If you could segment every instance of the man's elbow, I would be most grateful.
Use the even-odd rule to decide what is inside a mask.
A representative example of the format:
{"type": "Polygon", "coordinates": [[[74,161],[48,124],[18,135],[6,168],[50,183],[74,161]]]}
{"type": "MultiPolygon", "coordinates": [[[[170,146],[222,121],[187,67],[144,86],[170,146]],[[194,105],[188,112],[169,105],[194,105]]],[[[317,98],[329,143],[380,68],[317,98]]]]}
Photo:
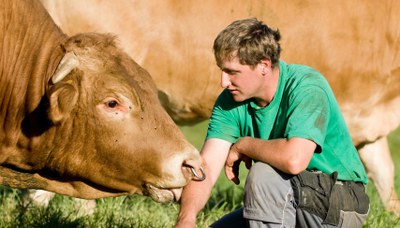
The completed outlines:
{"type": "Polygon", "coordinates": [[[306,169],[308,164],[304,164],[306,163],[302,161],[297,159],[292,159],[294,160],[289,160],[287,161],[285,166],[286,168],[286,173],[294,175],[297,175],[306,169]]]}

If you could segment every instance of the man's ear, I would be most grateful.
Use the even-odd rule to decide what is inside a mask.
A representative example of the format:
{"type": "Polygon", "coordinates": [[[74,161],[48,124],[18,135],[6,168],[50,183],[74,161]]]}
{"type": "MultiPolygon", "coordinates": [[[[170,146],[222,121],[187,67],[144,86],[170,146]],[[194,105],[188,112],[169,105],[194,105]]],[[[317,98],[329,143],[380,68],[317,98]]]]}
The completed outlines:
{"type": "Polygon", "coordinates": [[[55,85],[51,87],[48,93],[49,102],[49,106],[48,115],[50,120],[54,123],[58,123],[62,121],[65,117],[69,115],[73,108],[76,104],[78,99],[78,91],[76,87],[71,80],[67,82],[60,82],[55,85]]]}
{"type": "Polygon", "coordinates": [[[261,60],[260,64],[259,62],[261,69],[261,73],[264,77],[265,74],[267,74],[268,70],[269,72],[272,67],[272,63],[270,59],[264,59],[262,60],[261,60]]]}

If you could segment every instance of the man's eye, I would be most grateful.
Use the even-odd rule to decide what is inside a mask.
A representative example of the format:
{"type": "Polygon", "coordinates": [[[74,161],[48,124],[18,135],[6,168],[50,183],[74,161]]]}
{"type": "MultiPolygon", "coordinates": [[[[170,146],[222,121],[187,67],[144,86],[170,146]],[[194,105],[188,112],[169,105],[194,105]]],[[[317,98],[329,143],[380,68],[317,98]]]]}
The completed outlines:
{"type": "Polygon", "coordinates": [[[118,102],[114,100],[110,100],[112,101],[109,101],[105,104],[110,108],[115,108],[118,104],[118,102]]]}
{"type": "Polygon", "coordinates": [[[237,71],[230,70],[226,70],[223,72],[229,75],[236,75],[237,73],[237,71]]]}

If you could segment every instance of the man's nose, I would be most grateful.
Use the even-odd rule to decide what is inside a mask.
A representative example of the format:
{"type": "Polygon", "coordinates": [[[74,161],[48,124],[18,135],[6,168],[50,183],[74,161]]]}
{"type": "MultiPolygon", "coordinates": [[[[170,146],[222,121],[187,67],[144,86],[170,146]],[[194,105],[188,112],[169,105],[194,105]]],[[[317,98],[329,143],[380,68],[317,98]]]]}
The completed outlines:
{"type": "Polygon", "coordinates": [[[231,85],[230,79],[228,74],[224,72],[222,72],[221,75],[221,86],[222,88],[226,88],[231,85]]]}

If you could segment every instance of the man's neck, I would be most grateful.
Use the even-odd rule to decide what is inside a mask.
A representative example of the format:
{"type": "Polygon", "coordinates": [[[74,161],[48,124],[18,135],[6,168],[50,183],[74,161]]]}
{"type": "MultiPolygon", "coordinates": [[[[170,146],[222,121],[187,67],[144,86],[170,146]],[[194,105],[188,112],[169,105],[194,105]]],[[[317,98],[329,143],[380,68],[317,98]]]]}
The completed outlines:
{"type": "Polygon", "coordinates": [[[265,93],[262,99],[260,98],[256,98],[256,104],[260,107],[265,107],[269,105],[272,101],[274,97],[278,87],[280,71],[279,66],[277,66],[272,69],[271,74],[266,76],[267,77],[269,77],[266,81],[264,88],[265,93]]]}

